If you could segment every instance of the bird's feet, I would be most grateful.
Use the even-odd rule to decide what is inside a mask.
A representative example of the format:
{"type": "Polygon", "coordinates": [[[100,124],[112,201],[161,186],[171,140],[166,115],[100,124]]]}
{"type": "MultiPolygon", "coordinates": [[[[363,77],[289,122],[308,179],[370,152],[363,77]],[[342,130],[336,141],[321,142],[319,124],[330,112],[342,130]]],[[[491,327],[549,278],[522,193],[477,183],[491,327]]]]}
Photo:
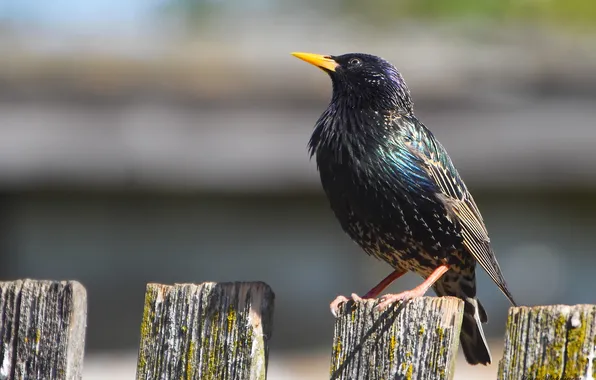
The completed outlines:
{"type": "MultiPolygon", "coordinates": [[[[330,307],[332,313],[336,318],[339,314],[339,307],[342,303],[350,301],[346,296],[340,295],[335,300],[331,302],[330,307]]],[[[351,296],[351,300],[352,300],[356,302],[362,301],[362,300],[367,298],[366,296],[363,298],[352,292],[351,296]]]]}
{"type": "Polygon", "coordinates": [[[422,297],[425,293],[425,291],[422,292],[415,288],[415,289],[407,291],[402,292],[397,294],[388,294],[382,297],[380,303],[376,307],[377,310],[381,311],[387,308],[388,306],[397,301],[406,301],[418,297],[422,297]]]}
{"type": "Polygon", "coordinates": [[[410,299],[424,296],[428,290],[443,274],[449,270],[449,265],[443,264],[438,267],[419,285],[413,289],[396,294],[390,294],[383,296],[382,301],[376,306],[377,310],[384,310],[388,306],[393,303],[400,300],[405,301],[410,299]]]}
{"type": "MultiPolygon", "coordinates": [[[[403,301],[423,296],[428,290],[443,274],[449,270],[449,265],[443,264],[438,267],[419,285],[413,289],[396,294],[389,294],[382,297],[381,301],[376,307],[376,309],[381,311],[391,304],[399,300],[403,301]]],[[[396,279],[404,274],[406,272],[396,269],[376,286],[362,297],[359,296],[354,293],[350,297],[356,302],[366,299],[376,298],[388,285],[396,279]]],[[[349,299],[340,295],[330,304],[330,308],[333,315],[337,317],[339,313],[339,306],[343,303],[349,301],[349,299]]]]}

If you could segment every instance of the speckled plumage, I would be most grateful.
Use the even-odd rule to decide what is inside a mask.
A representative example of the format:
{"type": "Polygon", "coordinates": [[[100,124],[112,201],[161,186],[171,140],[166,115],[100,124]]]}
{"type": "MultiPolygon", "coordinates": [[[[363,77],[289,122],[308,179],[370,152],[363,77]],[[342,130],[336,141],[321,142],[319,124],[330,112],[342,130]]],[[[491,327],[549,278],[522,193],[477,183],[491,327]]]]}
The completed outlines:
{"type": "Polygon", "coordinates": [[[475,266],[478,261],[513,304],[514,303],[490,246],[490,240],[479,210],[445,150],[428,129],[415,117],[410,93],[402,77],[393,65],[378,57],[362,54],[348,54],[340,56],[325,56],[327,60],[336,62],[337,66],[326,70],[333,82],[333,95],[330,104],[317,122],[309,144],[310,153],[315,156],[322,184],[331,206],[344,231],[370,255],[385,261],[394,268],[405,271],[412,271],[426,278],[440,265],[447,264],[450,269],[432,286],[438,295],[452,295],[463,299],[466,303],[461,339],[463,349],[468,362],[487,364],[491,361],[481,325],[487,318],[485,311],[476,298],[475,266]]]}

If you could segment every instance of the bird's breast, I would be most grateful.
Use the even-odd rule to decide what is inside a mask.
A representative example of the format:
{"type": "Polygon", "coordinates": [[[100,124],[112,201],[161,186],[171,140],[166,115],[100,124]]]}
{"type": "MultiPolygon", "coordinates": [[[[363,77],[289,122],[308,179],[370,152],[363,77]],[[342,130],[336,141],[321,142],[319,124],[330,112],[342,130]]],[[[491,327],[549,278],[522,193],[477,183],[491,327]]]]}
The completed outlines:
{"type": "Polygon", "coordinates": [[[355,157],[347,151],[343,152],[319,150],[316,157],[323,188],[329,200],[330,206],[345,232],[368,253],[386,261],[395,267],[399,266],[419,272],[425,268],[435,266],[445,258],[447,254],[458,250],[457,244],[459,237],[454,234],[453,227],[436,204],[414,194],[406,193],[397,183],[396,177],[388,176],[385,162],[373,155],[355,157]]]}

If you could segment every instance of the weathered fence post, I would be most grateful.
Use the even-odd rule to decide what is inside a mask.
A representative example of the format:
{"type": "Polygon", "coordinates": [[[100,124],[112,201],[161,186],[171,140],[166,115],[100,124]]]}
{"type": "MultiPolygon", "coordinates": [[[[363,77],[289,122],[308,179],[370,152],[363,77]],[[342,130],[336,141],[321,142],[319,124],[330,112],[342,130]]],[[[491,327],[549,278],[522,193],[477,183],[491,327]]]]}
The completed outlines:
{"type": "Polygon", "coordinates": [[[73,281],[58,282],[52,281],[18,280],[11,282],[0,282],[0,379],[53,379],[68,380],[81,378],[84,349],[86,321],[86,291],[80,283],[73,281]]]}
{"type": "Polygon", "coordinates": [[[499,364],[498,380],[545,379],[596,379],[596,305],[577,305],[573,306],[559,305],[534,307],[518,307],[510,308],[509,312],[505,342],[504,355],[499,364]]]}
{"type": "Polygon", "coordinates": [[[266,379],[268,352],[268,341],[271,336],[274,301],[274,295],[269,286],[261,282],[229,283],[178,284],[173,286],[153,284],[147,286],[141,331],[140,347],[137,368],[137,379],[173,379],[262,380],[266,379]]]}
{"type": "Polygon", "coordinates": [[[463,302],[457,298],[447,297],[423,297],[393,305],[380,313],[373,308],[379,301],[370,300],[355,303],[351,302],[343,305],[335,324],[334,339],[331,363],[331,380],[413,379],[451,379],[453,375],[455,358],[457,351],[463,312],[463,302]]]}

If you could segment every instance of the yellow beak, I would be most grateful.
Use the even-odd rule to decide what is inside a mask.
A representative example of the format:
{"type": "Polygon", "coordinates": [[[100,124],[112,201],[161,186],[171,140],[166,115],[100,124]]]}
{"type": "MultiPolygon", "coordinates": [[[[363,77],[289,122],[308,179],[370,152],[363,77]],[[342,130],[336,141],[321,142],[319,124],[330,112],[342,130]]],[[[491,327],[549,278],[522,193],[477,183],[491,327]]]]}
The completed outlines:
{"type": "Polygon", "coordinates": [[[331,71],[335,71],[339,64],[332,59],[328,56],[321,55],[317,54],[298,52],[293,52],[292,55],[322,69],[331,71]]]}

